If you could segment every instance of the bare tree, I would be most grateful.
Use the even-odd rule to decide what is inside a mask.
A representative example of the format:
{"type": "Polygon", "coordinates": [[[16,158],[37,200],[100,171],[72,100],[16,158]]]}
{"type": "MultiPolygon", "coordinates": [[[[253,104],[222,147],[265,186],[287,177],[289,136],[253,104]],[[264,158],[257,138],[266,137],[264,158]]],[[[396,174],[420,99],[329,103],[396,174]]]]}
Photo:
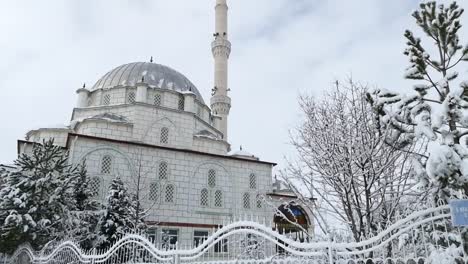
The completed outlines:
{"type": "Polygon", "coordinates": [[[133,225],[136,230],[145,230],[146,228],[145,219],[150,211],[159,207],[160,189],[152,190],[152,184],[159,181],[157,179],[157,166],[152,162],[144,160],[143,148],[138,148],[132,156],[135,163],[134,173],[132,175],[127,181],[128,188],[132,196],[132,202],[133,206],[132,210],[133,214],[133,225]],[[151,199],[151,192],[157,192],[157,199],[151,199]]]}
{"type": "MultiPolygon", "coordinates": [[[[301,199],[315,196],[322,205],[321,210],[327,210],[350,230],[355,241],[359,241],[376,233],[390,223],[401,206],[405,195],[413,191],[414,184],[411,180],[407,161],[410,155],[384,142],[384,137],[377,128],[378,123],[366,98],[367,88],[350,80],[344,86],[336,81],[336,87],[320,100],[307,96],[301,96],[300,101],[300,106],[303,112],[305,120],[292,134],[292,143],[298,153],[299,159],[295,162],[290,162],[288,167],[283,173],[283,177],[291,186],[301,199]]],[[[320,211],[315,210],[315,217],[318,224],[325,233],[331,233],[331,228],[327,225],[328,219],[322,219],[320,211]]]]}

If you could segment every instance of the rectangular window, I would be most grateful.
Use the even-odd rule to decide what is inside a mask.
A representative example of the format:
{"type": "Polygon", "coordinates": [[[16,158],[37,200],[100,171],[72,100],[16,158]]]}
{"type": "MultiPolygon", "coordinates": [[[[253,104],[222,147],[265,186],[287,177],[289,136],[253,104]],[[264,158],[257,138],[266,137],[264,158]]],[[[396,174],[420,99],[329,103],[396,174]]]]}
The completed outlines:
{"type": "Polygon", "coordinates": [[[134,104],[136,101],[136,96],[135,92],[131,91],[129,93],[128,91],[127,98],[127,102],[130,104],[134,104]]]}
{"type": "Polygon", "coordinates": [[[161,94],[157,93],[154,96],[154,105],[159,106],[162,104],[162,98],[161,94]]]}
{"type": "Polygon", "coordinates": [[[157,229],[155,228],[151,228],[147,230],[147,236],[148,240],[154,244],[158,243],[157,242],[157,229]]]}
{"type": "Polygon", "coordinates": [[[109,94],[105,94],[103,98],[103,100],[102,104],[104,105],[108,105],[110,104],[111,96],[109,94]]]}
{"type": "Polygon", "coordinates": [[[227,239],[223,239],[223,240],[215,244],[214,248],[214,252],[217,253],[227,253],[228,251],[228,241],[227,239]]]}
{"type": "Polygon", "coordinates": [[[178,239],[178,230],[176,229],[163,229],[161,235],[161,243],[163,248],[166,249],[175,249],[178,239]]]}
{"type": "Polygon", "coordinates": [[[181,96],[180,94],[178,104],[178,109],[183,111],[185,107],[185,98],[182,94],[181,96]]]}
{"type": "Polygon", "coordinates": [[[200,245],[207,239],[208,235],[208,231],[194,231],[193,241],[193,245],[194,247],[198,247],[200,245]]]}

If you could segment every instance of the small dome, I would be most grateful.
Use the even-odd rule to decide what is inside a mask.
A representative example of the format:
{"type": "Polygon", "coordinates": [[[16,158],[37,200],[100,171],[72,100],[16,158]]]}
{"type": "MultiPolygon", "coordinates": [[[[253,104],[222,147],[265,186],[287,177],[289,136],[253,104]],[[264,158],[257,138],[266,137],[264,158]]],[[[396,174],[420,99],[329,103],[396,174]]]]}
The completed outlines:
{"type": "Polygon", "coordinates": [[[182,92],[192,92],[196,95],[197,100],[204,104],[204,101],[199,91],[191,81],[182,74],[171,68],[160,64],[148,62],[135,62],[122,65],[115,68],[107,73],[100,79],[96,83],[91,90],[112,88],[118,86],[133,86],[144,78],[144,82],[148,84],[151,88],[167,89],[182,92]]]}
{"type": "Polygon", "coordinates": [[[230,156],[235,157],[246,159],[255,160],[259,160],[259,158],[252,154],[246,151],[241,148],[241,149],[230,154],[230,156]]]}

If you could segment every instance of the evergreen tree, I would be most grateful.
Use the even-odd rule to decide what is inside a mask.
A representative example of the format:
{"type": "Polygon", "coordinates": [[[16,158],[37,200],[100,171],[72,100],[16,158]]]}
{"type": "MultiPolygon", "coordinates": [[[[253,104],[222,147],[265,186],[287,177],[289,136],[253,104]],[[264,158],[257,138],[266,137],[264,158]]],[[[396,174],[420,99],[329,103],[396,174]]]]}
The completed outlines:
{"type": "MultiPolygon", "coordinates": [[[[417,24],[434,46],[426,46],[421,39],[415,36],[411,31],[407,30],[404,35],[407,41],[407,47],[404,53],[409,58],[410,64],[405,74],[405,78],[421,82],[413,87],[414,93],[410,95],[402,95],[397,93],[380,90],[368,95],[368,99],[378,114],[382,127],[391,129],[393,133],[388,140],[401,148],[413,145],[422,146],[422,150],[412,152],[416,155],[415,173],[424,188],[432,191],[433,201],[447,203],[451,197],[461,197],[468,194],[468,151],[466,137],[468,133],[468,82],[456,82],[459,75],[454,69],[461,63],[468,60],[468,44],[464,48],[459,42],[460,18],[464,11],[454,2],[447,6],[432,1],[425,3],[420,3],[420,9],[412,14],[417,24]]],[[[466,236],[466,229],[460,237],[447,220],[442,220],[435,223],[422,226],[424,233],[407,233],[407,240],[420,241],[429,241],[438,247],[424,245],[419,246],[420,250],[432,255],[442,254],[448,256],[455,263],[460,263],[466,236]]]]}
{"type": "Polygon", "coordinates": [[[83,163],[79,168],[78,172],[72,182],[73,186],[73,191],[72,195],[74,204],[75,227],[72,232],[73,237],[77,240],[84,249],[91,249],[93,246],[96,239],[97,239],[96,228],[102,212],[102,205],[94,199],[95,193],[91,190],[90,179],[87,175],[86,169],[83,163]]]}
{"type": "Polygon", "coordinates": [[[416,153],[418,159],[416,172],[424,186],[434,190],[435,198],[447,201],[449,197],[462,193],[468,196],[468,151],[465,138],[468,133],[468,82],[455,83],[459,75],[454,68],[464,61],[468,61],[468,46],[463,47],[459,42],[460,18],[464,11],[455,2],[447,6],[439,5],[434,2],[420,3],[420,9],[412,14],[418,25],[434,45],[428,47],[408,29],[404,35],[407,41],[407,47],[404,53],[409,59],[410,65],[405,74],[405,78],[421,82],[413,87],[413,95],[402,95],[397,93],[380,90],[368,95],[369,100],[380,117],[381,125],[385,128],[391,128],[393,132],[388,140],[402,148],[416,144],[423,145],[423,150],[416,153]]]}
{"type": "Polygon", "coordinates": [[[70,207],[73,203],[71,178],[77,173],[77,168],[69,165],[67,160],[68,155],[62,148],[53,144],[53,139],[39,144],[34,144],[31,155],[23,154],[15,161],[18,170],[3,173],[2,177],[5,181],[0,192],[1,199],[0,204],[0,252],[11,252],[19,245],[26,242],[30,243],[34,248],[40,248],[46,243],[55,238],[63,238],[73,224],[73,219],[70,213],[70,207]]]}
{"type": "Polygon", "coordinates": [[[126,234],[134,230],[133,207],[133,199],[128,193],[121,179],[117,177],[111,183],[106,201],[107,202],[104,209],[103,215],[98,224],[98,236],[97,247],[102,248],[106,248],[110,246],[121,238],[126,234]]]}

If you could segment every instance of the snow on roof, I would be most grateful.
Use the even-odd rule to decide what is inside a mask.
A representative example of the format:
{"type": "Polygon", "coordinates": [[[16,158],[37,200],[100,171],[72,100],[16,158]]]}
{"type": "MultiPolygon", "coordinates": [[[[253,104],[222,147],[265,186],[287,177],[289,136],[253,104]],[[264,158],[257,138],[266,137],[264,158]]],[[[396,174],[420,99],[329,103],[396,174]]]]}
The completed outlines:
{"type": "Polygon", "coordinates": [[[26,133],[26,137],[29,137],[31,134],[32,133],[36,132],[40,130],[71,130],[71,127],[63,124],[53,124],[55,125],[44,126],[36,127],[32,129],[31,129],[26,133]]]}
{"type": "Polygon", "coordinates": [[[239,148],[241,149],[230,154],[230,156],[236,157],[249,159],[254,160],[259,160],[259,158],[252,154],[242,149],[242,147],[239,148]]]}
{"type": "Polygon", "coordinates": [[[193,136],[201,138],[206,138],[214,140],[223,140],[217,136],[209,131],[205,130],[202,130],[200,131],[193,136]]]}
{"type": "Polygon", "coordinates": [[[43,129],[70,129],[70,127],[64,124],[50,124],[52,125],[39,126],[32,129],[30,131],[38,130],[43,129]]]}
{"type": "Polygon", "coordinates": [[[100,114],[93,116],[77,119],[72,121],[70,127],[74,129],[78,124],[86,120],[95,120],[104,121],[108,122],[132,125],[132,124],[126,117],[119,115],[111,113],[102,113],[104,114],[100,114]]]}

